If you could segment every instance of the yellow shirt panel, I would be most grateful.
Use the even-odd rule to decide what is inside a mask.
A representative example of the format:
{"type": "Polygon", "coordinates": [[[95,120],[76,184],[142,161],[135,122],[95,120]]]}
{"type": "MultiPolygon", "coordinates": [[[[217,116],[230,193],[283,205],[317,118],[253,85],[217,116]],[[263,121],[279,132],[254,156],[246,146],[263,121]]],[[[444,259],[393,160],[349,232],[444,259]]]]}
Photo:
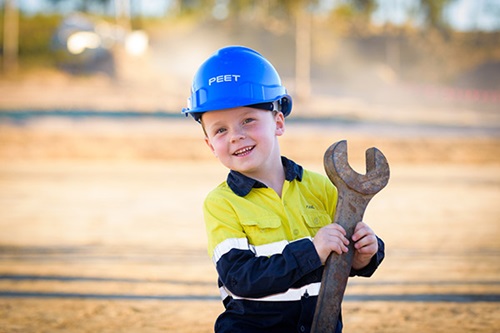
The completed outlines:
{"type": "Polygon", "coordinates": [[[285,240],[291,241],[307,237],[313,237],[320,228],[333,222],[337,200],[337,190],[327,177],[304,169],[302,180],[285,181],[281,199],[272,188],[253,188],[249,194],[243,197],[236,195],[225,182],[210,192],[205,201],[203,208],[208,238],[208,255],[213,256],[214,250],[220,243],[228,239],[235,239],[246,238],[249,244],[256,246],[269,244],[285,240]]]}

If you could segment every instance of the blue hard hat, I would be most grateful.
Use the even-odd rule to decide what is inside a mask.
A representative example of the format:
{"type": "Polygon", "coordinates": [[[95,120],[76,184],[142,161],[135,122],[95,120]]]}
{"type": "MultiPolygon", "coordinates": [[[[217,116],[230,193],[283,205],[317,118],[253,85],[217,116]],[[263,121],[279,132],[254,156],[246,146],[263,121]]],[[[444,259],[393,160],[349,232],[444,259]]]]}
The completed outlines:
{"type": "Polygon", "coordinates": [[[252,49],[241,46],[229,46],[220,49],[210,56],[200,67],[194,77],[191,90],[191,95],[188,99],[188,107],[181,110],[185,115],[189,114],[199,121],[202,114],[211,111],[246,106],[257,107],[270,110],[280,110],[286,118],[290,113],[292,108],[292,100],[282,83],[278,73],[271,63],[260,54],[252,49]]]}

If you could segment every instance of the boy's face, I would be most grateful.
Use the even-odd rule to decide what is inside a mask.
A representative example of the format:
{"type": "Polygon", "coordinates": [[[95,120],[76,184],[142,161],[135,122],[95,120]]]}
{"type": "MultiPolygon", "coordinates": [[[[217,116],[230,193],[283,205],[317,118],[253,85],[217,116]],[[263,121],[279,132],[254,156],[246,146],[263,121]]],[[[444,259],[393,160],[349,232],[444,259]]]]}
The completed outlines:
{"type": "Polygon", "coordinates": [[[274,112],[258,109],[246,107],[207,112],[203,114],[202,121],[206,134],[205,140],[208,145],[216,157],[220,160],[223,165],[232,170],[240,172],[248,176],[260,173],[269,161],[269,157],[280,156],[280,152],[277,137],[282,135],[285,129],[284,122],[284,115],[280,112],[274,112]]]}

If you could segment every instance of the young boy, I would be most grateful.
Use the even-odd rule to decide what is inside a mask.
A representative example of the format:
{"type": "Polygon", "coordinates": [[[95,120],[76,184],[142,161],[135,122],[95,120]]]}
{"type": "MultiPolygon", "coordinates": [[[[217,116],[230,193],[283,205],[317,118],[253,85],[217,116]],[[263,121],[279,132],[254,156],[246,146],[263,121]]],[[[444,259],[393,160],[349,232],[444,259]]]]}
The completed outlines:
{"type": "MultiPolygon", "coordinates": [[[[345,230],[333,222],[337,200],[337,190],[327,177],[307,170],[281,155],[278,139],[285,131],[285,117],[291,113],[292,101],[273,66],[260,54],[248,47],[230,46],[218,50],[202,64],[195,75],[188,107],[183,110],[202,125],[207,145],[224,166],[230,170],[226,181],[209,193],[203,207],[208,237],[208,250],[219,275],[219,286],[225,309],[215,323],[215,332],[273,333],[310,332],[325,261],[331,252],[344,253],[350,241],[356,243],[351,275],[371,276],[384,258],[384,244],[365,223],[359,222],[351,239],[347,239],[345,230]]],[[[342,320],[338,317],[337,333],[342,331],[342,320]]]]}

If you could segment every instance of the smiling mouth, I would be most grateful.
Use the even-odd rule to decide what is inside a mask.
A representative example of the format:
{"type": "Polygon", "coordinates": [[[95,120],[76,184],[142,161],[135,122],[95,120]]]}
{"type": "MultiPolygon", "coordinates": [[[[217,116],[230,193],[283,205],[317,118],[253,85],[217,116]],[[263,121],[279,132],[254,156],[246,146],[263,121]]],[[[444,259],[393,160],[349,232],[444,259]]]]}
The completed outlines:
{"type": "Polygon", "coordinates": [[[251,147],[246,147],[238,150],[233,153],[233,155],[238,156],[245,156],[253,150],[255,146],[249,146],[251,147]]]}

